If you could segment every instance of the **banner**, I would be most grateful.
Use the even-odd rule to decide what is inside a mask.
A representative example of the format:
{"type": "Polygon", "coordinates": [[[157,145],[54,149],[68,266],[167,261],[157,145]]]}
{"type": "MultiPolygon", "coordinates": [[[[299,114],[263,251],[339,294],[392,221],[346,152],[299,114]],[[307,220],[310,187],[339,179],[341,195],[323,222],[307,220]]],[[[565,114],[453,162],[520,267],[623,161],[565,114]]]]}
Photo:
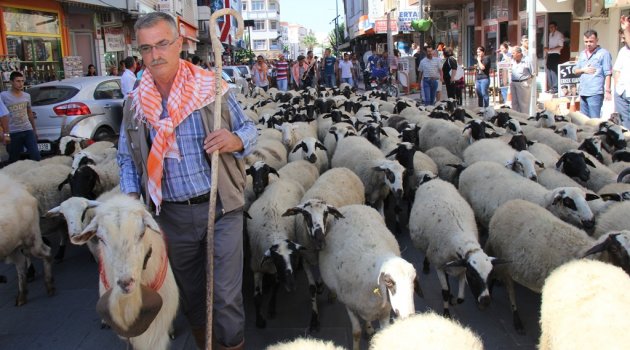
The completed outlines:
{"type": "Polygon", "coordinates": [[[105,49],[107,52],[124,51],[125,46],[123,30],[122,27],[104,27],[105,49]]]}
{"type": "Polygon", "coordinates": [[[511,79],[511,63],[509,62],[501,62],[497,63],[497,71],[499,87],[509,87],[511,79]]]}
{"type": "Polygon", "coordinates": [[[558,81],[559,88],[558,95],[559,97],[572,96],[578,96],[579,84],[580,79],[578,75],[574,73],[576,62],[571,61],[563,64],[558,65],[558,81]]]}
{"type": "Polygon", "coordinates": [[[414,20],[419,20],[419,11],[416,9],[401,9],[398,13],[398,31],[405,32],[407,33],[413,31],[411,27],[411,22],[414,20]]]}

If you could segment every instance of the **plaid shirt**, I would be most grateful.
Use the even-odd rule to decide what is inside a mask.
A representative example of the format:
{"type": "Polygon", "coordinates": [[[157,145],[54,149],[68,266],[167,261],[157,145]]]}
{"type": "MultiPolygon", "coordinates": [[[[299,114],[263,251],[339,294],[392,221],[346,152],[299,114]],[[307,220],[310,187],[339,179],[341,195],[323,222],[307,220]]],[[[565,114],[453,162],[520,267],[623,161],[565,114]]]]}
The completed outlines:
{"type": "MultiPolygon", "coordinates": [[[[163,201],[182,201],[210,192],[210,167],[205,157],[205,152],[203,148],[203,142],[206,137],[200,111],[195,111],[175,129],[177,144],[182,155],[181,160],[170,158],[165,158],[162,185],[163,201]]],[[[228,92],[228,101],[234,133],[242,140],[244,148],[243,152],[233,154],[237,158],[243,158],[251,152],[256,143],[257,132],[254,122],[245,116],[240,106],[232,94],[228,92]]],[[[125,132],[120,132],[117,160],[120,167],[120,185],[122,193],[141,193],[141,179],[132,160],[125,132]]],[[[160,118],[167,118],[166,100],[162,100],[163,111],[160,118]]],[[[156,134],[155,130],[151,127],[150,132],[152,141],[156,134]]]]}

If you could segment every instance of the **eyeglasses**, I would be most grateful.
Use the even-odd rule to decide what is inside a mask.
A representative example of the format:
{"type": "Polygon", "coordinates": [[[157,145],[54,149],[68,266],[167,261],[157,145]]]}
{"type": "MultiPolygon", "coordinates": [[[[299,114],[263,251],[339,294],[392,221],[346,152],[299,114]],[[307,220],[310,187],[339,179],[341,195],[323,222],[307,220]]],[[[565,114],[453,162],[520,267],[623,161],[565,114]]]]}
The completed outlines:
{"type": "Polygon", "coordinates": [[[154,45],[142,45],[138,47],[138,49],[143,56],[152,52],[153,48],[155,48],[159,51],[163,52],[164,51],[179,39],[179,36],[169,42],[167,39],[161,41],[154,45]]]}

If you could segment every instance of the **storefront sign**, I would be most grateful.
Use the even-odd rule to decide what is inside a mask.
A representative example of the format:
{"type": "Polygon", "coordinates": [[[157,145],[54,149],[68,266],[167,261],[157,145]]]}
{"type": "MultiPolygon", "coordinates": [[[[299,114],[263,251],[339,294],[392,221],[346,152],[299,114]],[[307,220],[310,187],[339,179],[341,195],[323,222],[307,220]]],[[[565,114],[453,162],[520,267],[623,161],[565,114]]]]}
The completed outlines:
{"type": "MultiPolygon", "coordinates": [[[[388,20],[385,19],[381,20],[376,20],[375,23],[375,32],[379,34],[387,33],[387,21],[388,20]]],[[[396,33],[398,32],[398,28],[397,21],[393,19],[389,19],[390,25],[390,29],[392,33],[396,33]]]]}
{"type": "Polygon", "coordinates": [[[475,24],[475,13],[474,2],[469,2],[471,3],[467,4],[465,11],[466,11],[467,17],[467,25],[470,26],[474,26],[475,24]]]}
{"type": "Polygon", "coordinates": [[[574,71],[576,63],[577,62],[571,61],[566,63],[558,65],[559,85],[559,89],[558,93],[559,97],[570,96],[578,96],[579,84],[579,77],[574,71]]]}
{"type": "Polygon", "coordinates": [[[358,35],[362,35],[367,31],[374,28],[374,22],[370,20],[368,16],[364,15],[360,17],[358,25],[359,30],[357,34],[358,37],[358,35]]]}
{"type": "Polygon", "coordinates": [[[78,77],[83,76],[83,72],[82,57],[80,56],[67,56],[62,59],[63,60],[64,74],[65,78],[78,77]]]}
{"type": "Polygon", "coordinates": [[[412,31],[411,24],[412,20],[419,20],[419,11],[412,9],[401,9],[398,14],[398,30],[406,33],[412,31]]]}
{"type": "Polygon", "coordinates": [[[498,79],[499,87],[508,87],[510,83],[511,71],[511,63],[509,62],[499,62],[498,64],[497,62],[498,79]]]}
{"type": "Polygon", "coordinates": [[[124,51],[125,46],[123,30],[122,27],[104,27],[105,49],[107,52],[124,51]]]}

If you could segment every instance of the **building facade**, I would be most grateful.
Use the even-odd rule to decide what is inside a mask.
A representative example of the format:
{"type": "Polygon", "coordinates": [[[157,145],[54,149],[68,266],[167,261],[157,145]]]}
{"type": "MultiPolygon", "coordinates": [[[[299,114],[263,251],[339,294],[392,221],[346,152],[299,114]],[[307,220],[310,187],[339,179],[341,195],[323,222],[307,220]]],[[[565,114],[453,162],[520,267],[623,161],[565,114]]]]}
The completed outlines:
{"type": "Polygon", "coordinates": [[[251,37],[249,38],[251,47],[256,56],[261,55],[267,58],[276,58],[283,50],[282,36],[282,31],[280,23],[280,4],[278,0],[242,0],[242,15],[245,20],[254,20],[254,25],[251,29],[251,37]]]}
{"type": "Polygon", "coordinates": [[[287,25],[287,34],[289,49],[289,54],[290,58],[295,59],[300,55],[306,55],[307,48],[303,45],[303,38],[309,34],[309,30],[299,24],[291,23],[287,25]]]}

